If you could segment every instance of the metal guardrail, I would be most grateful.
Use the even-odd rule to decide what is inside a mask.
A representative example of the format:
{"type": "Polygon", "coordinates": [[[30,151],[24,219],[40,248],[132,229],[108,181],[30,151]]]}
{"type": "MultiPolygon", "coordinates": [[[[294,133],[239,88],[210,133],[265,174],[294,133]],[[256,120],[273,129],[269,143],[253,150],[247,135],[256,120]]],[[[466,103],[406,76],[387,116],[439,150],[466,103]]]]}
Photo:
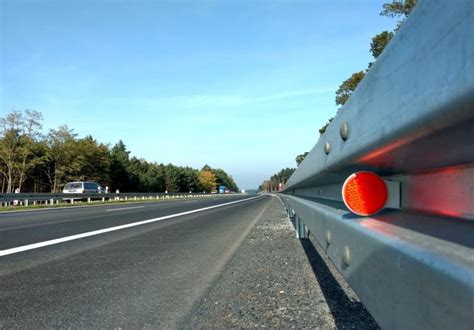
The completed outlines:
{"type": "Polygon", "coordinates": [[[324,134],[289,180],[281,196],[289,214],[296,222],[297,235],[303,239],[312,234],[382,328],[474,329],[474,37],[474,1],[462,0],[451,2],[440,0],[425,1],[419,3],[324,134]],[[344,181],[350,174],[362,170],[374,171],[385,179],[400,183],[400,208],[387,209],[371,217],[362,217],[351,214],[342,202],[341,189],[344,181]]]}
{"type": "Polygon", "coordinates": [[[91,193],[87,194],[59,193],[10,193],[6,194],[0,194],[0,206],[9,206],[14,202],[19,205],[28,206],[32,204],[42,203],[47,205],[58,204],[61,202],[66,201],[72,203],[76,200],[83,200],[89,203],[93,201],[131,201],[148,200],[171,199],[186,198],[207,197],[216,196],[216,194],[194,193],[106,193],[91,193]]]}

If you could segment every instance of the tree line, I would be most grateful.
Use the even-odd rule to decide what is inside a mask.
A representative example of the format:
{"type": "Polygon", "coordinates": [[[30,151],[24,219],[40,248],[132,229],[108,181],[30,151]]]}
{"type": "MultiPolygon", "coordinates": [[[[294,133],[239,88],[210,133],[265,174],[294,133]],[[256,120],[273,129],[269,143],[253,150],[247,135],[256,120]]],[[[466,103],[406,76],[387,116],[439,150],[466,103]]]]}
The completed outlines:
{"type": "MultiPolygon", "coordinates": [[[[269,192],[278,191],[284,188],[288,180],[293,173],[297,168],[284,168],[275,174],[271,176],[268,180],[264,180],[262,184],[258,188],[259,191],[269,192]]],[[[298,167],[309,153],[310,152],[304,152],[303,154],[297,155],[295,160],[298,167]]]]}
{"type": "MultiPolygon", "coordinates": [[[[383,4],[383,8],[379,15],[394,18],[400,18],[398,21],[394,31],[384,31],[374,36],[371,41],[370,46],[370,51],[375,61],[378,58],[398,30],[416,5],[417,0],[395,0],[390,3],[383,4]]],[[[367,68],[364,70],[353,73],[350,77],[343,81],[337,90],[335,100],[336,105],[341,106],[338,110],[338,113],[347,101],[370,69],[374,62],[369,62],[367,68]]],[[[333,119],[332,117],[319,130],[320,135],[323,135],[333,119]]]]}
{"type": "Polygon", "coordinates": [[[259,186],[258,190],[260,191],[267,192],[281,191],[289,178],[293,173],[295,170],[295,168],[284,168],[277,173],[273,175],[267,180],[263,181],[263,183],[259,186]]]}
{"type": "Polygon", "coordinates": [[[206,165],[200,170],[193,168],[147,161],[130,155],[123,141],[119,141],[113,147],[99,142],[89,135],[81,139],[67,124],[43,133],[42,128],[43,114],[34,110],[13,111],[0,118],[0,176],[2,193],[10,193],[18,188],[23,192],[60,192],[67,182],[76,181],[94,181],[104,186],[109,186],[111,191],[132,192],[212,192],[222,184],[232,191],[240,191],[232,177],[223,170],[206,165]]]}

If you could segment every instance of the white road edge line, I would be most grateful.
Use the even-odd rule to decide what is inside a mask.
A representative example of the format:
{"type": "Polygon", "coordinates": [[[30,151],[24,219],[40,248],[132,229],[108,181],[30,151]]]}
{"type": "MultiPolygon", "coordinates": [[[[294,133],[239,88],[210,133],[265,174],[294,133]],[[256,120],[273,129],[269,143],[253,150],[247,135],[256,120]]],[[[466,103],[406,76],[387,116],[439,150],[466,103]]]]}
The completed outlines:
{"type": "Polygon", "coordinates": [[[8,249],[4,250],[0,250],[0,257],[13,254],[48,246],[70,241],[88,237],[124,229],[142,225],[168,219],[190,214],[221,207],[255,199],[262,196],[257,196],[241,200],[211,206],[189,211],[169,215],[151,219],[145,220],[124,225],[117,226],[93,231],[74,235],[36,243],[8,249]]]}
{"type": "Polygon", "coordinates": [[[282,200],[281,197],[276,194],[271,193],[270,195],[278,198],[283,207],[285,208],[285,205],[282,200]]]}
{"type": "Polygon", "coordinates": [[[127,207],[121,208],[111,209],[107,209],[106,212],[110,212],[117,211],[125,210],[134,209],[143,208],[146,206],[137,206],[133,207],[127,207]]]}

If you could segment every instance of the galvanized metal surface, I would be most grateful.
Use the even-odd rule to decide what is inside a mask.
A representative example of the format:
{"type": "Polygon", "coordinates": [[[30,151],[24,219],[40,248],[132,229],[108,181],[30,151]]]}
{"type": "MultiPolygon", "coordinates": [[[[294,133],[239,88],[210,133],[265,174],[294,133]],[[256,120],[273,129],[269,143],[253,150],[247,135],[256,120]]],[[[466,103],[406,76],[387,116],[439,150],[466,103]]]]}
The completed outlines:
{"type": "Polygon", "coordinates": [[[472,234],[474,230],[474,223],[470,221],[424,215],[415,213],[396,211],[387,211],[375,216],[363,218],[353,215],[342,206],[336,207],[293,196],[281,195],[286,207],[300,219],[313,235],[377,321],[383,328],[394,329],[426,328],[437,329],[471,329],[474,324],[474,242],[472,234]]]}
{"type": "MultiPolygon", "coordinates": [[[[468,166],[455,166],[441,169],[416,175],[402,175],[395,178],[401,182],[401,205],[403,208],[445,215],[447,216],[474,220],[474,165],[468,166]]],[[[474,144],[474,140],[470,143],[474,144]]]]}
{"type": "Polygon", "coordinates": [[[282,197],[290,213],[310,231],[380,325],[384,328],[474,329],[474,31],[474,0],[461,0],[452,2],[440,0],[422,0],[369,71],[349,100],[305,159],[288,181],[282,197]],[[340,201],[342,184],[349,175],[360,170],[374,171],[388,180],[398,182],[400,209],[384,211],[372,217],[359,217],[350,213],[340,201]]]}

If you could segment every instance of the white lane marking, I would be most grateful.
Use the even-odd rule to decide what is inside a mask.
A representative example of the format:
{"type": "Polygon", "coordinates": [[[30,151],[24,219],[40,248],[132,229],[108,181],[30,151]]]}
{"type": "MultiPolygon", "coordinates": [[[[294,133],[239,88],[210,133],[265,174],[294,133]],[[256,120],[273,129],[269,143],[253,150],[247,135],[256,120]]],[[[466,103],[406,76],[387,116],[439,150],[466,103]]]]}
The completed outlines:
{"type": "Polygon", "coordinates": [[[134,209],[143,208],[146,206],[137,206],[133,207],[127,207],[121,208],[111,209],[107,209],[106,212],[110,212],[117,211],[125,210],[134,209]]]}
{"type": "Polygon", "coordinates": [[[70,241],[88,237],[110,232],[142,225],[168,219],[190,214],[221,207],[255,199],[262,196],[257,196],[250,198],[216,205],[170,215],[160,217],[127,224],[93,231],[74,235],[41,242],[31,244],[4,250],[0,250],[0,257],[26,251],[57,244],[70,241]]]}

